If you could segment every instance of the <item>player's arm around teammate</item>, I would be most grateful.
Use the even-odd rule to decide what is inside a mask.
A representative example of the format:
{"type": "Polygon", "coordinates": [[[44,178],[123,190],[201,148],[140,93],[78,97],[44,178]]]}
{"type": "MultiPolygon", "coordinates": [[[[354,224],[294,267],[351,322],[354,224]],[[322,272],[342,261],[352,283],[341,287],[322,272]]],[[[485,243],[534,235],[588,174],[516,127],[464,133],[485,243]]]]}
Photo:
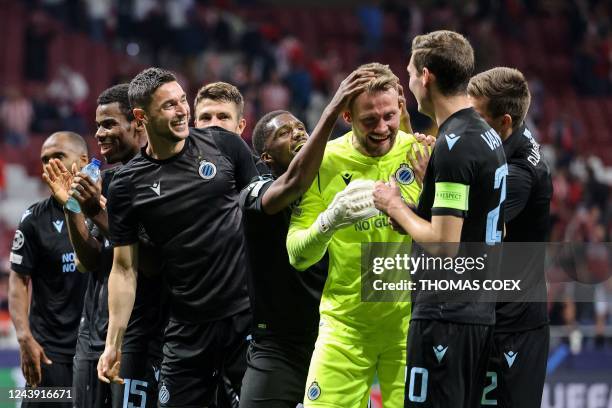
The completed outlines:
{"type": "MultiPolygon", "coordinates": [[[[311,185],[320,166],[327,141],[339,114],[345,109],[348,102],[353,96],[362,91],[365,85],[374,77],[368,70],[357,70],[343,80],[332,100],[325,109],[312,134],[311,138],[306,143],[297,146],[298,152],[291,160],[289,165],[283,162],[282,152],[273,152],[266,149],[261,155],[262,160],[275,172],[275,167],[287,166],[286,171],[281,174],[267,190],[262,198],[262,204],[264,211],[268,214],[274,214],[284,209],[306,192],[311,185]]],[[[279,139],[298,136],[282,131],[277,133],[270,142],[275,143],[279,139]]],[[[276,174],[282,173],[276,168],[276,174]]]]}

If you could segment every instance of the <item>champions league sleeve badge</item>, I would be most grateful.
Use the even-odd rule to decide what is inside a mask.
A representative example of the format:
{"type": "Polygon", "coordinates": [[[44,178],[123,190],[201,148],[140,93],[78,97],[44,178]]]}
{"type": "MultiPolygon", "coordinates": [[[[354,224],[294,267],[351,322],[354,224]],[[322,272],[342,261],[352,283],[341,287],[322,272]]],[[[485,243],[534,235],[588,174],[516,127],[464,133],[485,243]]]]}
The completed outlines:
{"type": "Polygon", "coordinates": [[[215,177],[217,172],[216,166],[211,162],[204,160],[202,160],[199,164],[198,171],[199,175],[205,180],[209,180],[215,177]]]}
{"type": "Polygon", "coordinates": [[[407,185],[412,183],[415,178],[413,170],[406,163],[402,163],[395,173],[395,178],[397,182],[403,185],[407,185]]]}
{"type": "Polygon", "coordinates": [[[23,233],[19,230],[16,230],[13,241],[12,242],[12,251],[16,251],[22,248],[25,242],[25,238],[23,233]]]}

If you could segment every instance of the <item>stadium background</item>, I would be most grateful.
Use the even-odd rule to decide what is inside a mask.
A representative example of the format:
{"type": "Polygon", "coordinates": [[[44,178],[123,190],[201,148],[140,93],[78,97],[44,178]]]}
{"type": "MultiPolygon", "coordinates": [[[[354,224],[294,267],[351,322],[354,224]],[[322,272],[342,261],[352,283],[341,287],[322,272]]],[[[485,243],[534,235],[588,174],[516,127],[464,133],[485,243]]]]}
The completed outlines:
{"type": "MultiPolygon", "coordinates": [[[[609,243],[612,232],[610,194],[612,179],[612,55],[612,4],[608,1],[562,0],[380,1],[293,1],[201,0],[0,0],[0,386],[20,384],[17,345],[7,306],[8,256],[13,234],[21,213],[28,205],[48,195],[41,181],[40,149],[43,139],[55,130],[73,130],[86,137],[94,154],[98,151],[93,136],[95,100],[100,91],[113,84],[126,81],[146,66],[155,65],[175,70],[191,102],[197,89],[206,82],[222,80],[238,85],[244,96],[247,128],[243,136],[249,143],[252,127],[263,113],[277,109],[290,109],[312,129],[327,102],[345,75],[363,62],[376,61],[389,64],[407,90],[406,68],[412,36],[435,29],[451,29],[465,34],[475,47],[478,72],[500,64],[521,69],[528,79],[533,98],[527,123],[543,146],[542,153],[552,170],[555,193],[552,205],[551,241],[609,243]]],[[[548,374],[543,407],[612,407],[612,331],[610,314],[598,316],[594,302],[576,302],[551,293],[550,314],[553,325],[548,374]]],[[[414,130],[435,132],[429,120],[418,114],[412,94],[407,97],[414,130]]],[[[334,134],[341,134],[347,127],[339,122],[334,134]]]]}

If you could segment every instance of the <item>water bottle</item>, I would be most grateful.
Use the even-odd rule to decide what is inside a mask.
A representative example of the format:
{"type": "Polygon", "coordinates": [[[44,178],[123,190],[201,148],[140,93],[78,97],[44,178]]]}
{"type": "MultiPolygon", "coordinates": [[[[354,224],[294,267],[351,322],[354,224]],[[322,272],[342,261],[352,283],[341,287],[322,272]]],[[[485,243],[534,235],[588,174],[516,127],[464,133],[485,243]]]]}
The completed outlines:
{"type": "MultiPolygon", "coordinates": [[[[87,175],[94,183],[97,182],[100,177],[100,167],[101,163],[97,158],[93,158],[91,162],[84,167],[81,171],[82,173],[87,175]]],[[[67,209],[75,213],[81,213],[80,203],[73,197],[69,197],[65,205],[67,209]]]]}

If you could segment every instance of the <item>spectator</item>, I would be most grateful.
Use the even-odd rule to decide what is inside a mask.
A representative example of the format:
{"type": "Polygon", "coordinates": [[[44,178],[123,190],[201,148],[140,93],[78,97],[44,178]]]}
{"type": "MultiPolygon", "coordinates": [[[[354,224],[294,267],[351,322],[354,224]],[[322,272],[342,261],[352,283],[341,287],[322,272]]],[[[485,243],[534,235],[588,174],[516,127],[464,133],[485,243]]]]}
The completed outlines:
{"type": "Polygon", "coordinates": [[[273,71],[270,76],[270,80],[261,86],[259,99],[262,114],[277,110],[286,110],[289,108],[290,100],[290,93],[288,89],[281,81],[277,72],[273,71]]]}
{"type": "Polygon", "coordinates": [[[52,101],[58,106],[59,115],[62,121],[62,130],[84,133],[85,129],[85,121],[84,116],[86,109],[85,104],[89,91],[89,87],[83,75],[64,65],[60,67],[57,74],[50,84],[47,92],[52,101]]]}
{"type": "Polygon", "coordinates": [[[23,96],[19,89],[15,87],[9,87],[6,91],[6,96],[4,100],[0,105],[0,121],[4,130],[4,140],[8,143],[15,146],[22,146],[26,144],[28,140],[28,134],[33,117],[33,110],[31,102],[23,96]]]}

